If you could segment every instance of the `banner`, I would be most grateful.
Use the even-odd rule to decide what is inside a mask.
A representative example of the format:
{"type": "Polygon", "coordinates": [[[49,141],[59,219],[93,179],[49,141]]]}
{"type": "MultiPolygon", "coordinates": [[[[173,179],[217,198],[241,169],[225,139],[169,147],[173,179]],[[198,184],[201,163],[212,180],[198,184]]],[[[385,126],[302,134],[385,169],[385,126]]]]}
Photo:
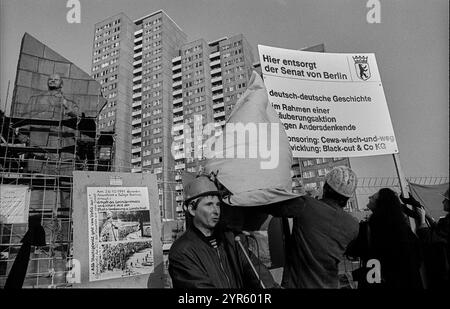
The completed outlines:
{"type": "Polygon", "coordinates": [[[16,185],[6,185],[2,184],[0,187],[0,223],[5,224],[24,224],[28,223],[29,210],[30,198],[30,189],[28,186],[16,185]]]}
{"type": "Polygon", "coordinates": [[[352,157],[381,155],[399,153],[376,61],[374,54],[346,54],[318,53],[284,49],[258,45],[262,71],[270,102],[274,108],[285,127],[294,157],[352,157]]]}
{"type": "Polygon", "coordinates": [[[89,281],[102,280],[151,273],[153,269],[152,235],[150,224],[150,212],[149,199],[147,187],[87,187],[88,215],[89,243],[89,281]]]}
{"type": "Polygon", "coordinates": [[[422,185],[413,183],[408,181],[409,186],[411,195],[424,206],[428,214],[433,217],[437,221],[441,217],[446,215],[446,212],[444,210],[442,201],[444,200],[443,194],[449,187],[449,183],[447,183],[436,185],[422,185]]]}

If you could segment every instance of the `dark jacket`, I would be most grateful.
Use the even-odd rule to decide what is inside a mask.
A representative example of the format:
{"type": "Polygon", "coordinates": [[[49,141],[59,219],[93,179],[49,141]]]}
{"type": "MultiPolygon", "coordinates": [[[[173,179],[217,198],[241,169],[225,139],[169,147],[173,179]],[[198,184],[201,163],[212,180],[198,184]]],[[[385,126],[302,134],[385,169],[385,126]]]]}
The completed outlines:
{"type": "MultiPolygon", "coordinates": [[[[212,244],[210,239],[202,234],[199,230],[192,226],[180,238],[175,241],[170,250],[169,255],[169,273],[171,277],[174,288],[262,288],[245,256],[235,240],[235,235],[231,232],[221,232],[215,233],[216,247],[212,244]]],[[[266,287],[275,287],[276,285],[269,271],[256,258],[252,253],[246,250],[266,287]]]]}
{"type": "Polygon", "coordinates": [[[293,217],[292,235],[287,236],[286,253],[286,261],[283,276],[282,286],[286,288],[339,288],[338,273],[338,263],[343,260],[343,255],[347,246],[358,234],[358,223],[356,219],[346,212],[332,200],[327,199],[317,200],[310,197],[303,196],[291,200],[273,204],[268,207],[269,213],[276,217],[293,217]]]}
{"type": "Polygon", "coordinates": [[[420,240],[424,250],[425,266],[426,270],[427,286],[429,288],[436,289],[434,288],[446,289],[450,288],[450,213],[447,216],[442,218],[436,223],[431,224],[431,226],[417,229],[417,234],[420,240]]]}
{"type": "Polygon", "coordinates": [[[393,235],[388,239],[379,239],[377,235],[372,228],[370,222],[364,221],[360,222],[359,234],[357,239],[351,243],[345,255],[361,258],[362,266],[366,265],[368,260],[373,259],[377,259],[380,263],[381,283],[369,283],[366,281],[365,274],[359,278],[358,285],[361,288],[410,288],[419,289],[423,287],[419,269],[422,261],[422,255],[418,239],[408,227],[401,236],[393,235]]]}

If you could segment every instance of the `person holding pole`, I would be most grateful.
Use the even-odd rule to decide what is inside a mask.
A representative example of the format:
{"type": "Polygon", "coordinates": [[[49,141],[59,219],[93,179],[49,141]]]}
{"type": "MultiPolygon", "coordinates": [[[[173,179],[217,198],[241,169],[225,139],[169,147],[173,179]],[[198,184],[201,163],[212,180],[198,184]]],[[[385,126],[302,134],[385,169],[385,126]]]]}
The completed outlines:
{"type": "Polygon", "coordinates": [[[432,289],[450,289],[450,215],[449,188],[442,195],[444,199],[442,200],[443,210],[448,214],[441,218],[436,223],[431,217],[427,215],[424,207],[416,200],[411,196],[408,198],[401,197],[403,202],[407,204],[412,205],[414,210],[419,218],[416,233],[420,240],[424,253],[426,273],[427,288],[432,289]]]}
{"type": "MultiPolygon", "coordinates": [[[[412,231],[409,225],[407,217],[404,212],[404,208],[396,192],[389,188],[382,188],[374,194],[370,196],[367,206],[372,212],[368,220],[360,223],[360,233],[357,239],[349,245],[346,255],[361,258],[363,264],[365,268],[370,260],[379,262],[379,280],[370,280],[364,272],[357,280],[359,288],[399,288],[422,289],[423,285],[420,273],[420,268],[422,260],[422,254],[418,238],[412,231]]],[[[370,267],[365,270],[369,271],[370,267]]]]}
{"type": "Polygon", "coordinates": [[[174,288],[272,288],[277,286],[272,276],[265,266],[245,247],[244,237],[236,236],[230,231],[225,231],[220,224],[221,205],[220,194],[214,182],[206,175],[201,175],[195,178],[186,174],[183,180],[187,229],[185,233],[174,242],[169,252],[169,272],[174,288]]]}

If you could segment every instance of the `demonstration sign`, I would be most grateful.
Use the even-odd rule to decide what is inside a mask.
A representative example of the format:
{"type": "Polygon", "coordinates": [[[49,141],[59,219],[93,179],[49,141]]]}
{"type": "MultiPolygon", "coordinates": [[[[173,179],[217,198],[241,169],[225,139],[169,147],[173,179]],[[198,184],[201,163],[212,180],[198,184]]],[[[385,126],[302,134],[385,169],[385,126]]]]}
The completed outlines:
{"type": "Polygon", "coordinates": [[[376,61],[374,54],[346,54],[318,53],[284,49],[258,45],[262,71],[270,102],[284,125],[287,133],[294,157],[350,157],[380,155],[399,153],[376,61]]]}
{"type": "Polygon", "coordinates": [[[31,191],[28,186],[18,185],[8,185],[2,184],[0,187],[0,224],[21,224],[28,223],[29,209],[30,199],[31,195],[31,191]]]}
{"type": "Polygon", "coordinates": [[[89,240],[89,262],[90,268],[89,277],[90,281],[118,278],[140,274],[147,274],[153,272],[153,257],[151,233],[149,229],[150,221],[150,206],[147,187],[87,187],[89,240]]]}

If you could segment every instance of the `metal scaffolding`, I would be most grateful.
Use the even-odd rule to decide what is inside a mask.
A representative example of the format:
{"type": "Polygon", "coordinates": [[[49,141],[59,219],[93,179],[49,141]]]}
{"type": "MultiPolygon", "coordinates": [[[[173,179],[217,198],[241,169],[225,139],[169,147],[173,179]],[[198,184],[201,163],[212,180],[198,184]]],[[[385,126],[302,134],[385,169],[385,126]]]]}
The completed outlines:
{"type": "MultiPolygon", "coordinates": [[[[30,259],[23,287],[54,287],[71,285],[66,276],[71,267],[73,234],[72,229],[72,171],[77,170],[98,170],[107,171],[111,170],[112,146],[112,134],[101,134],[97,131],[95,118],[83,117],[75,117],[65,118],[63,114],[57,119],[24,118],[1,115],[0,126],[0,186],[26,186],[30,189],[29,216],[38,216],[45,231],[46,247],[32,247],[30,259]]],[[[21,246],[21,241],[27,230],[27,224],[7,224],[0,222],[0,287],[4,286],[9,272],[21,246]]]]}

